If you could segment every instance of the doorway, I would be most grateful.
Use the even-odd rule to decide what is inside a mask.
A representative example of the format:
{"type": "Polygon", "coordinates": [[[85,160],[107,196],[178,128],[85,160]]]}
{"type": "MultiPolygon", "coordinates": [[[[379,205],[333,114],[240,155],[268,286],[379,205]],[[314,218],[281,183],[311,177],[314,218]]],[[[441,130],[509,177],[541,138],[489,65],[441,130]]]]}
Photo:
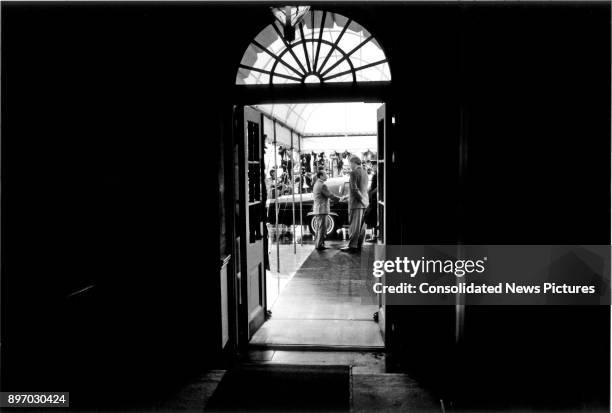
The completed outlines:
{"type": "Polygon", "coordinates": [[[379,41],[365,28],[351,18],[335,12],[308,7],[271,8],[274,19],[251,40],[235,72],[233,138],[236,143],[234,157],[236,179],[235,256],[238,261],[235,282],[239,346],[243,348],[249,344],[274,345],[334,346],[383,348],[386,335],[385,303],[367,285],[372,282],[370,262],[374,257],[377,244],[384,244],[385,224],[384,176],[385,172],[385,141],[388,133],[385,104],[392,95],[389,60],[379,41]],[[339,251],[349,236],[348,204],[331,206],[328,214],[317,214],[304,198],[312,197],[312,181],[320,179],[319,168],[332,177],[326,182],[335,196],[347,197],[349,190],[348,165],[353,154],[359,157],[358,167],[361,181],[369,184],[358,191],[366,200],[370,199],[372,176],[380,183],[371,203],[377,208],[370,215],[369,236],[373,241],[352,254],[339,251]],[[328,229],[328,249],[314,254],[311,235],[324,226],[328,229]],[[307,130],[307,125],[316,125],[312,118],[317,111],[326,120],[319,122],[320,131],[307,130]],[[360,105],[368,114],[354,115],[349,123],[346,115],[360,105]],[[327,139],[327,147],[309,148],[307,144],[318,140],[319,145],[327,139]],[[363,147],[348,150],[346,145],[360,139],[363,147]],[[333,105],[344,105],[345,115],[334,114],[333,105]],[[335,129],[329,126],[343,119],[345,124],[335,129]],[[278,333],[292,330],[294,335],[283,337],[278,333]]]}
{"type": "Polygon", "coordinates": [[[342,102],[260,105],[246,106],[242,108],[242,137],[236,139],[240,164],[243,205],[237,209],[245,212],[242,221],[245,237],[240,242],[243,253],[242,267],[247,272],[238,274],[243,290],[241,294],[242,320],[249,320],[245,338],[252,347],[335,347],[377,350],[384,348],[384,325],[380,325],[383,304],[372,290],[371,262],[374,258],[375,245],[384,243],[384,193],[379,184],[384,182],[384,129],[380,127],[382,103],[342,102]],[[349,223],[348,202],[336,200],[331,202],[327,228],[327,251],[314,250],[314,234],[320,224],[320,216],[313,215],[313,188],[319,169],[327,172],[326,186],[337,197],[348,196],[350,159],[354,155],[359,157],[368,176],[368,197],[372,204],[366,220],[367,239],[359,253],[346,253],[339,250],[348,243],[349,223]]]}

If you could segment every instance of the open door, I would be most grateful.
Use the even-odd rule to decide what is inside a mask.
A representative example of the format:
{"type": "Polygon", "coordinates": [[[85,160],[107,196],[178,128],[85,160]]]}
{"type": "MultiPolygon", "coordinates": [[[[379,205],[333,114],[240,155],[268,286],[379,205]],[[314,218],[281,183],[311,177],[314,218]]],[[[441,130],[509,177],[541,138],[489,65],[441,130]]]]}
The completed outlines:
{"type": "Polygon", "coordinates": [[[241,345],[246,345],[251,337],[265,321],[266,302],[265,251],[265,204],[263,119],[261,113],[249,107],[244,107],[243,111],[237,107],[236,148],[235,154],[238,173],[236,185],[238,189],[240,214],[237,231],[237,242],[240,253],[240,267],[236,274],[237,278],[239,310],[240,339],[241,345]]]}
{"type": "MultiPolygon", "coordinates": [[[[377,186],[378,238],[376,254],[384,254],[384,249],[379,245],[385,245],[386,227],[385,201],[386,189],[386,176],[390,160],[387,154],[387,146],[386,144],[392,122],[388,118],[389,116],[386,104],[382,104],[377,111],[377,139],[378,143],[377,154],[377,186]]],[[[389,321],[384,294],[379,294],[379,299],[378,322],[385,345],[388,348],[388,338],[386,333],[390,331],[388,327],[389,321]]],[[[384,274],[380,281],[384,284],[386,283],[384,274]]],[[[384,257],[376,256],[376,259],[387,259],[384,257]]]]}

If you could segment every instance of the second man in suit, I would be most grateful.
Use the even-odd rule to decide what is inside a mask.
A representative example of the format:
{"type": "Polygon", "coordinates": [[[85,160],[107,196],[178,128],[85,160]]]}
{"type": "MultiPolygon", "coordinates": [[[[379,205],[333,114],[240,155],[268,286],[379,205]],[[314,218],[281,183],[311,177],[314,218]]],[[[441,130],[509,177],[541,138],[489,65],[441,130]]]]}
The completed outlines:
{"type": "Polygon", "coordinates": [[[360,158],[353,155],[350,159],[350,164],[351,170],[349,184],[349,193],[348,197],[349,203],[349,215],[350,219],[349,242],[347,246],[341,249],[341,251],[348,252],[356,252],[360,250],[365,236],[364,217],[364,210],[369,206],[368,189],[368,173],[362,168],[360,158]]]}
{"type": "Polygon", "coordinates": [[[313,187],[313,194],[314,202],[313,209],[314,219],[318,217],[320,224],[317,229],[315,239],[315,248],[319,251],[326,249],[324,244],[327,230],[327,217],[330,211],[330,199],[339,200],[339,197],[330,192],[325,183],[328,177],[324,170],[320,170],[317,174],[317,179],[313,187]]]}

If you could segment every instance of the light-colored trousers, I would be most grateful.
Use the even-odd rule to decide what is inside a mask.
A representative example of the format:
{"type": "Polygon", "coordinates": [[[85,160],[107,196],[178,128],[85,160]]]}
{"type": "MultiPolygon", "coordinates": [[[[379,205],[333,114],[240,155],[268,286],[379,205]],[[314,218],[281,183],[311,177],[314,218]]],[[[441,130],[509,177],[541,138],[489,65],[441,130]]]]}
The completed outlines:
{"type": "Polygon", "coordinates": [[[361,248],[365,237],[364,214],[365,208],[357,208],[353,209],[350,209],[350,217],[349,239],[348,248],[361,248]]]}
{"type": "Polygon", "coordinates": [[[320,218],[320,224],[317,230],[315,237],[315,248],[320,248],[324,247],[325,240],[326,236],[327,224],[327,215],[329,214],[317,214],[319,215],[315,215],[320,218]]]}

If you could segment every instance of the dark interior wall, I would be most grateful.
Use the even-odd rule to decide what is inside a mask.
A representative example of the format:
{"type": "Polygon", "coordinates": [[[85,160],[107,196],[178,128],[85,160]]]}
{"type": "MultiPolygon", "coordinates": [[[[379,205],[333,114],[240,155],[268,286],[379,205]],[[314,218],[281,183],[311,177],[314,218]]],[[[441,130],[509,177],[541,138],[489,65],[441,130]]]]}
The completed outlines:
{"type": "MultiPolygon", "coordinates": [[[[393,77],[393,98],[387,103],[396,120],[387,149],[395,158],[387,174],[387,213],[392,226],[387,229],[387,244],[439,244],[459,242],[470,244],[610,244],[610,10],[607,4],[553,4],[525,5],[383,5],[371,14],[354,7],[345,11],[375,34],[390,58],[393,77]]],[[[490,409],[501,406],[578,410],[607,406],[609,398],[609,307],[467,307],[461,336],[455,345],[455,308],[388,307],[394,321],[391,346],[392,359],[435,386],[445,398],[452,399],[456,407],[490,409]]]]}
{"type": "MultiPolygon", "coordinates": [[[[250,39],[269,22],[269,11],[260,5],[101,5],[13,4],[3,4],[2,238],[2,365],[4,390],[43,388],[59,380],[92,388],[91,383],[104,382],[126,388],[137,377],[148,391],[190,371],[213,365],[218,358],[218,308],[219,211],[218,170],[220,140],[227,137],[235,69],[250,39]],[[96,287],[70,300],[66,294],[93,283],[96,287]],[[53,368],[67,364],[60,374],[53,368]]],[[[387,178],[389,219],[398,224],[389,233],[388,243],[440,244],[457,242],[490,244],[571,243],[609,244],[610,167],[609,118],[609,5],[530,5],[520,6],[381,4],[325,5],[356,20],[375,35],[391,60],[394,96],[388,103],[397,120],[389,146],[396,159],[387,178]],[[459,169],[461,147],[468,154],[466,167],[459,169]]],[[[483,384],[494,400],[513,397],[529,403],[542,394],[547,398],[562,380],[563,366],[570,366],[569,398],[606,399],[609,349],[609,308],[524,309],[478,308],[466,312],[464,347],[454,347],[455,308],[395,308],[392,355],[444,391],[455,391],[465,406],[488,401],[478,386],[452,384],[452,373],[458,382],[483,384]],[[529,391],[526,376],[549,384],[545,392],[529,391]]]]}
{"type": "MultiPolygon", "coordinates": [[[[413,5],[387,5],[384,20],[377,14],[372,16],[368,29],[377,35],[391,60],[393,92],[387,107],[397,122],[388,129],[387,150],[386,203],[388,223],[385,242],[389,244],[455,244],[458,232],[459,172],[460,90],[459,66],[460,36],[460,8],[440,5],[419,6],[413,5]]],[[[452,371],[455,327],[455,308],[450,306],[438,307],[387,307],[387,313],[392,323],[390,334],[391,364],[398,365],[434,388],[446,397],[447,378],[452,371]]]]}
{"type": "Polygon", "coordinates": [[[610,177],[609,158],[610,141],[604,138],[609,132],[610,63],[609,18],[607,4],[578,7],[574,5],[550,6],[482,7],[465,10],[465,44],[462,62],[462,78],[465,83],[466,132],[468,139],[467,188],[470,196],[465,203],[464,239],[469,243],[606,244],[609,240],[609,232],[604,229],[609,226],[610,195],[605,184],[610,177]],[[503,215],[491,226],[486,218],[503,215]]]}
{"type": "MultiPolygon", "coordinates": [[[[461,239],[468,244],[610,244],[610,5],[567,4],[502,7],[468,7],[463,12],[465,27],[462,60],[463,105],[468,159],[463,190],[466,195],[461,217],[461,239]]],[[[610,307],[473,307],[466,309],[464,343],[458,354],[458,371],[467,372],[459,391],[487,406],[513,403],[575,410],[607,406],[609,399],[610,307]]]]}
{"type": "Polygon", "coordinates": [[[220,342],[217,329],[218,238],[218,148],[222,130],[221,82],[234,82],[224,43],[218,42],[224,27],[221,17],[231,14],[217,9],[200,8],[193,13],[175,7],[104,5],[3,5],[3,238],[3,385],[5,389],[34,388],[72,388],[83,387],[101,392],[109,387],[151,392],[190,370],[200,369],[215,359],[216,344],[220,342]],[[93,283],[95,288],[68,300],[65,295],[93,283]]]}

